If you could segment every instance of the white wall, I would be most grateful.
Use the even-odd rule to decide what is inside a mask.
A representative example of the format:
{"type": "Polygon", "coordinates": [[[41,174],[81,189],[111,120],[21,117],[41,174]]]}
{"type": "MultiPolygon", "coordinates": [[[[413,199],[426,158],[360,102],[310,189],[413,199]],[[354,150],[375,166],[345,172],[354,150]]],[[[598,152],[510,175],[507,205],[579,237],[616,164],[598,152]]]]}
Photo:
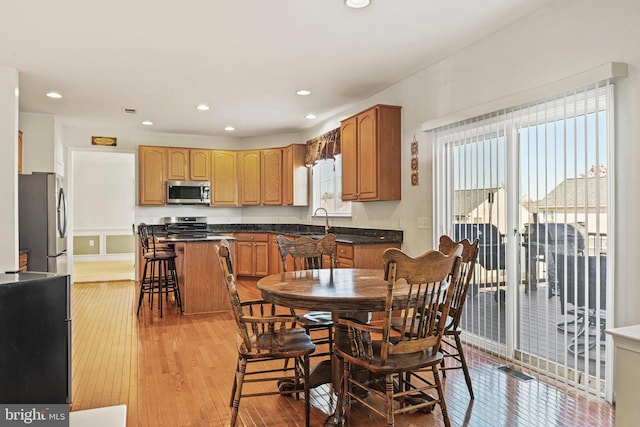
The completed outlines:
{"type": "Polygon", "coordinates": [[[0,158],[0,177],[3,184],[0,188],[0,198],[3,202],[0,206],[0,236],[2,236],[2,245],[0,245],[0,273],[7,271],[14,271],[18,269],[18,252],[19,248],[17,211],[18,207],[17,180],[18,165],[18,75],[17,70],[6,67],[0,67],[0,148],[3,154],[0,158]]]}
{"type": "Polygon", "coordinates": [[[91,151],[74,151],[73,156],[73,194],[74,230],[95,229],[101,228],[112,229],[126,229],[130,230],[135,218],[136,193],[135,164],[135,154],[98,150],[91,151]]]}

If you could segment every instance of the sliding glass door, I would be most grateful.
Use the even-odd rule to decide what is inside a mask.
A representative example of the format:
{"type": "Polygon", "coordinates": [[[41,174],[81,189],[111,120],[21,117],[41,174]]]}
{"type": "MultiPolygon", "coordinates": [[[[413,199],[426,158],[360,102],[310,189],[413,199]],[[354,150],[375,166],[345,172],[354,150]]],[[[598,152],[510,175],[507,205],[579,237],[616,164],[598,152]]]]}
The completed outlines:
{"type": "Polygon", "coordinates": [[[604,393],[604,376],[606,361],[604,330],[606,324],[607,266],[610,261],[607,256],[607,213],[611,198],[608,179],[609,159],[610,86],[598,84],[568,94],[474,119],[434,131],[435,143],[436,229],[457,238],[480,239],[480,248],[477,269],[462,321],[468,341],[534,371],[541,371],[600,395],[604,393]]]}

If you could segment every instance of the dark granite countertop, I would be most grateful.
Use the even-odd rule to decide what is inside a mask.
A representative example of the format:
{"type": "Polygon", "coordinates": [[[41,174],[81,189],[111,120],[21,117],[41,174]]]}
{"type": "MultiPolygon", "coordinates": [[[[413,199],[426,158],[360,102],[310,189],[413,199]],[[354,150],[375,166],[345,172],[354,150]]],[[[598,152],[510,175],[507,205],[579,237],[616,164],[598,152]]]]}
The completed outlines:
{"type": "Polygon", "coordinates": [[[205,237],[177,237],[173,236],[157,235],[157,240],[162,243],[190,242],[204,242],[208,241],[215,242],[222,240],[234,240],[236,238],[222,235],[209,235],[205,237]]]}
{"type": "MultiPolygon", "coordinates": [[[[324,234],[324,227],[320,226],[299,224],[209,224],[207,229],[211,232],[218,233],[249,232],[247,233],[265,232],[296,236],[306,235],[319,238],[324,234]]],[[[403,232],[395,230],[367,229],[362,228],[330,227],[329,232],[335,234],[337,242],[347,243],[356,245],[371,244],[398,243],[402,243],[403,237],[403,232]]]]}
{"type": "MultiPolygon", "coordinates": [[[[166,238],[160,235],[164,230],[164,225],[154,225],[158,238],[164,238],[168,241],[197,241],[220,240],[221,235],[240,232],[249,233],[256,233],[260,232],[281,234],[295,236],[307,235],[316,238],[322,237],[324,230],[323,226],[299,224],[208,224],[207,232],[211,235],[203,238],[166,238]]],[[[402,243],[403,239],[403,231],[395,230],[337,227],[330,227],[329,232],[335,234],[338,242],[356,245],[396,243],[402,243]]]]}

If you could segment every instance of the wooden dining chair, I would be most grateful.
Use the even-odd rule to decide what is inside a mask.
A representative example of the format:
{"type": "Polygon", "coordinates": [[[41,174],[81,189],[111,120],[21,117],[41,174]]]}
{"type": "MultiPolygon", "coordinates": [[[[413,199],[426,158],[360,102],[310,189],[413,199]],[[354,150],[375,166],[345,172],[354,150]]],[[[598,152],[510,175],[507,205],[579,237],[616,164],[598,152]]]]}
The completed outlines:
{"type": "MultiPolygon", "coordinates": [[[[319,239],[314,239],[304,236],[294,239],[281,235],[276,237],[281,257],[283,269],[287,273],[292,265],[294,271],[323,268],[334,268],[336,250],[336,236],[332,234],[327,234],[319,239]],[[328,265],[323,265],[323,257],[328,261],[328,265]]],[[[311,337],[312,332],[321,331],[319,336],[313,338],[314,345],[327,345],[327,351],[314,353],[314,357],[319,357],[331,355],[333,347],[333,327],[332,314],[328,312],[315,311],[307,312],[297,312],[291,308],[292,315],[296,315],[299,323],[311,337]]]]}
{"type": "Polygon", "coordinates": [[[456,242],[446,235],[442,235],[439,240],[439,250],[446,253],[458,245],[462,245],[462,251],[459,271],[457,277],[453,278],[454,293],[450,305],[441,346],[441,351],[444,355],[441,365],[442,374],[445,378],[447,370],[462,369],[471,399],[474,399],[472,384],[460,337],[461,333],[460,322],[469,287],[472,280],[478,255],[479,240],[475,239],[473,243],[466,239],[456,242]],[[452,364],[447,364],[444,360],[451,360],[452,364]]]}
{"type": "Polygon", "coordinates": [[[236,426],[241,398],[280,394],[279,386],[283,382],[292,382],[295,390],[304,389],[305,425],[309,427],[310,413],[309,384],[309,357],[315,350],[315,346],[303,329],[292,327],[298,319],[294,316],[278,314],[275,305],[262,300],[241,301],[238,294],[228,242],[224,239],[216,246],[216,251],[230,300],[239,336],[237,345],[238,361],[232,391],[232,408],[230,427],[236,426]],[[251,383],[271,382],[274,386],[272,390],[263,388],[253,390],[249,392],[243,392],[244,382],[251,383]],[[274,361],[283,361],[292,358],[296,361],[291,368],[281,363],[267,363],[274,361]],[[249,369],[252,365],[256,370],[249,369]]]}
{"type": "Polygon", "coordinates": [[[362,323],[353,319],[339,318],[338,325],[346,329],[348,338],[336,341],[335,352],[344,362],[342,394],[346,418],[348,422],[351,402],[355,400],[371,411],[385,418],[387,426],[394,426],[394,415],[440,405],[445,426],[450,426],[439,371],[442,354],[438,351],[444,330],[448,306],[454,290],[449,281],[457,272],[462,247],[458,246],[447,254],[436,251],[430,251],[416,258],[411,257],[396,248],[389,248],[384,253],[385,278],[388,283],[383,326],[362,323]],[[410,297],[401,299],[394,298],[394,290],[400,286],[408,286],[410,297]],[[399,333],[392,325],[392,317],[402,321],[404,333],[399,333]],[[436,390],[436,396],[431,399],[426,397],[426,391],[436,390]],[[433,381],[429,381],[422,375],[426,372],[433,374],[433,381]],[[384,399],[384,411],[379,408],[378,398],[384,399]],[[439,312],[441,303],[445,304],[443,313],[439,312]],[[377,383],[384,384],[383,392],[377,383]]]}

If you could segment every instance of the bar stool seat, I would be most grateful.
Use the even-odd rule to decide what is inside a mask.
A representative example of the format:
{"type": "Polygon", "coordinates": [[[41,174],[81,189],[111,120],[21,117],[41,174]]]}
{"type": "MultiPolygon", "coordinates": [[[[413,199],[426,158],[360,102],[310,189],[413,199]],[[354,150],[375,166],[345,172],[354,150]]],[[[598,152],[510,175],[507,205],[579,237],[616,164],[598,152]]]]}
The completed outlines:
{"type": "Polygon", "coordinates": [[[163,317],[163,294],[167,302],[169,298],[172,293],[181,313],[183,309],[181,298],[175,261],[177,256],[175,252],[169,247],[157,247],[153,227],[141,223],[138,227],[138,233],[145,262],[140,287],[140,291],[137,310],[137,314],[139,314],[143,299],[145,294],[148,295],[150,309],[153,309],[154,295],[158,295],[158,308],[160,312],[160,317],[163,317]]]}

